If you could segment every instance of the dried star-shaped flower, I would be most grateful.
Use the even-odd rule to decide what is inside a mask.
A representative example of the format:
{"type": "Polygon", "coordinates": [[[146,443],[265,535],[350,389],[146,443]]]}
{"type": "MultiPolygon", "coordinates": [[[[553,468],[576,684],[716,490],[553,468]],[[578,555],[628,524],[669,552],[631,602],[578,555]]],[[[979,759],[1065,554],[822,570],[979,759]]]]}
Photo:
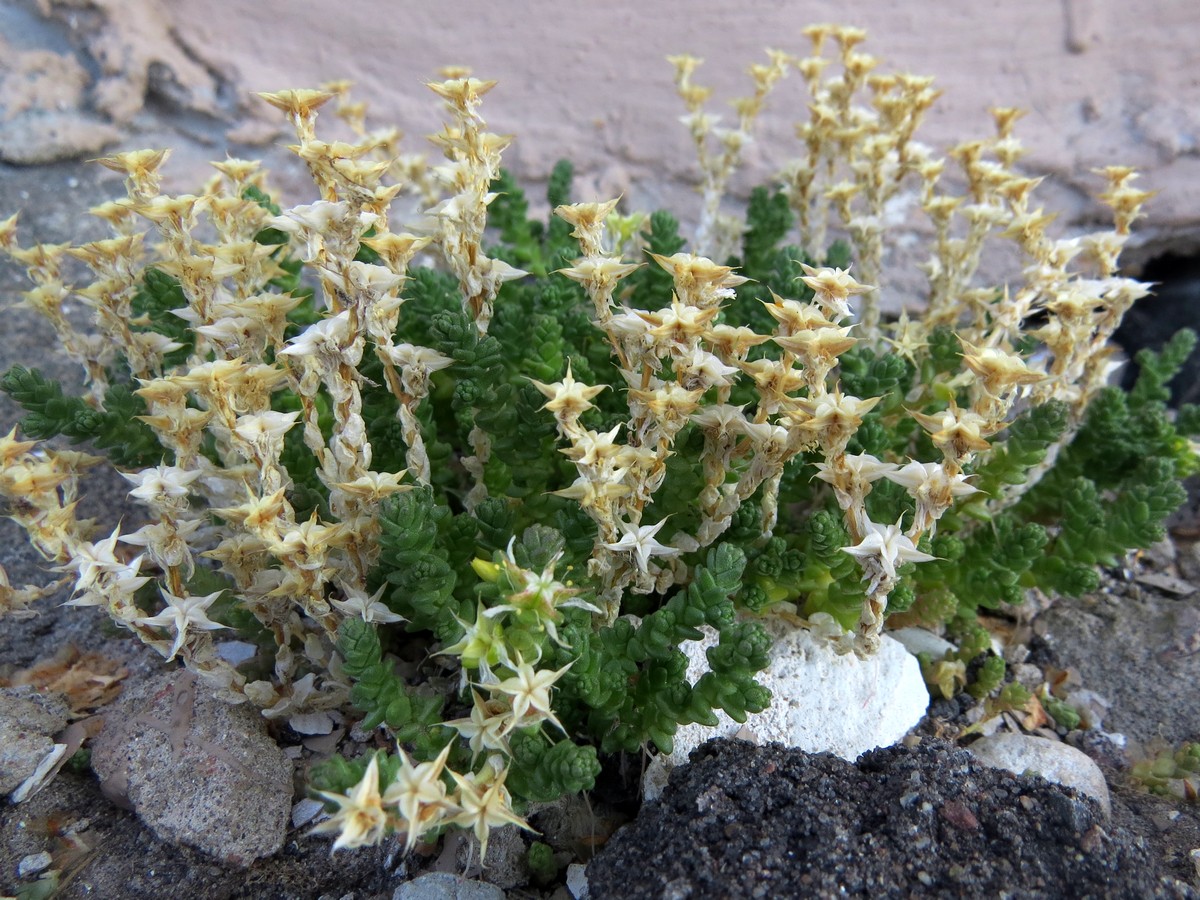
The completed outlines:
{"type": "Polygon", "coordinates": [[[965,365],[979,378],[983,391],[992,396],[998,396],[1010,388],[1034,384],[1044,379],[1045,375],[1030,369],[1022,358],[1015,354],[995,348],[977,346],[964,339],[959,338],[964,350],[962,358],[965,365]]]}
{"type": "Polygon", "coordinates": [[[819,305],[815,303],[802,303],[781,297],[771,291],[772,302],[763,301],[765,310],[781,325],[783,336],[820,328],[835,326],[835,323],[828,319],[819,305]]]}
{"type": "Polygon", "coordinates": [[[337,359],[341,357],[342,347],[348,342],[350,335],[349,309],[340,313],[326,318],[308,327],[299,335],[291,340],[286,348],[280,351],[278,355],[295,357],[306,361],[321,356],[337,359]]]}
{"type": "Polygon", "coordinates": [[[187,637],[188,629],[199,629],[209,631],[228,627],[222,624],[213,622],[207,617],[207,610],[221,595],[224,591],[220,590],[201,597],[191,596],[177,596],[162,587],[160,591],[167,604],[167,608],[153,617],[143,617],[136,620],[138,624],[156,627],[170,628],[175,631],[176,636],[170,652],[166,657],[168,661],[175,658],[187,637]]]}
{"type": "Polygon", "coordinates": [[[485,698],[473,688],[473,706],[469,717],[446,721],[444,725],[455,730],[463,737],[467,739],[474,758],[487,751],[498,751],[511,756],[508,736],[516,722],[510,703],[504,698],[485,698]]]}
{"type": "Polygon", "coordinates": [[[72,599],[62,605],[79,606],[99,606],[123,596],[130,597],[150,579],[138,574],[143,557],[139,556],[127,564],[118,559],[115,554],[116,543],[120,539],[118,526],[106,540],[95,543],[84,541],[73,547],[71,562],[56,568],[56,571],[75,571],[77,577],[72,599]]]}
{"type": "Polygon", "coordinates": [[[703,336],[713,351],[726,360],[744,360],[750,348],[769,341],[771,336],[758,334],[746,326],[732,326],[724,323],[711,326],[703,336]]]}
{"type": "Polygon", "coordinates": [[[340,600],[331,598],[330,603],[346,616],[359,618],[368,623],[387,624],[404,621],[403,617],[390,610],[380,599],[387,585],[383,585],[373,594],[368,596],[365,591],[344,583],[342,587],[346,599],[340,600]]]}
{"type": "Polygon", "coordinates": [[[312,833],[340,831],[331,851],[377,845],[382,840],[387,823],[387,814],[383,807],[383,799],[379,789],[379,774],[377,756],[373,754],[362,778],[346,795],[324,791],[317,792],[326,800],[335,803],[338,808],[330,818],[316,826],[312,833]]]}
{"type": "Polygon", "coordinates": [[[281,488],[268,495],[257,497],[247,484],[244,489],[248,500],[240,505],[232,507],[213,508],[212,512],[253,532],[264,531],[269,535],[274,534],[285,520],[285,511],[289,508],[285,488],[281,488]]]}
{"type": "Polygon", "coordinates": [[[705,307],[712,305],[719,301],[733,296],[733,289],[750,281],[746,277],[733,274],[732,267],[720,265],[704,257],[682,252],[668,256],[651,253],[652,258],[665,270],[671,274],[677,291],[690,303],[705,307]]]}
{"type": "Polygon", "coordinates": [[[272,460],[278,457],[286,433],[295,424],[300,412],[287,412],[265,411],[260,413],[238,416],[234,430],[235,434],[263,458],[272,460]]]}
{"type": "Polygon", "coordinates": [[[914,460],[901,468],[895,468],[882,474],[887,479],[905,487],[913,497],[920,502],[929,501],[948,506],[952,499],[977,493],[979,489],[966,482],[967,475],[960,473],[950,476],[939,463],[922,463],[914,460]]]}
{"type": "Polygon", "coordinates": [[[374,503],[394,494],[406,492],[413,489],[413,486],[399,483],[409,470],[405,469],[392,473],[387,473],[371,471],[350,482],[338,482],[333,485],[345,493],[374,503]]]}
{"type": "Polygon", "coordinates": [[[818,472],[815,477],[832,485],[842,508],[847,509],[862,502],[866,495],[871,492],[871,484],[880,478],[888,477],[898,468],[896,464],[883,462],[871,454],[845,454],[841,459],[840,466],[829,463],[816,463],[818,472]]]}
{"type": "Polygon", "coordinates": [[[619,424],[607,432],[599,433],[589,429],[572,435],[573,446],[559,450],[579,466],[597,468],[614,459],[623,447],[614,441],[621,427],[619,424]]]}
{"type": "Polygon", "coordinates": [[[0,467],[5,467],[13,463],[26,454],[36,446],[37,441],[18,441],[16,437],[17,429],[15,424],[8,434],[0,439],[0,467]]]}
{"type": "Polygon", "coordinates": [[[425,762],[414,765],[402,748],[398,748],[401,765],[390,785],[384,791],[382,801],[384,806],[395,807],[404,821],[406,835],[405,852],[410,851],[425,833],[439,824],[446,813],[452,806],[447,798],[447,789],[440,777],[445,770],[451,744],[447,744],[433,761],[425,762]]]}
{"type": "Polygon", "coordinates": [[[949,408],[937,415],[929,415],[914,411],[909,412],[929,433],[934,445],[951,459],[958,461],[966,459],[972,452],[987,450],[989,445],[983,436],[984,432],[994,431],[980,415],[970,410],[962,410],[952,402],[949,408]]]}
{"type": "Polygon", "coordinates": [[[189,485],[202,474],[199,470],[188,471],[179,467],[159,465],[144,470],[138,473],[123,474],[124,478],[136,486],[128,495],[149,505],[176,510],[186,508],[189,485]]]}
{"type": "Polygon", "coordinates": [[[670,348],[676,347],[685,348],[692,346],[708,329],[719,311],[716,307],[703,308],[686,303],[675,294],[669,307],[653,312],[639,310],[635,312],[651,326],[648,331],[649,336],[661,347],[670,348]]]}
{"type": "Polygon", "coordinates": [[[557,274],[562,274],[573,281],[586,285],[592,285],[611,297],[611,292],[620,281],[641,267],[642,264],[624,263],[617,259],[605,257],[581,258],[572,267],[555,270],[557,274]]]}
{"type": "Polygon", "coordinates": [[[513,720],[512,727],[526,727],[549,721],[565,734],[565,730],[555,715],[550,700],[550,687],[573,665],[574,661],[557,670],[536,670],[518,655],[517,662],[507,664],[514,670],[514,675],[502,681],[481,685],[490,691],[504,693],[511,697],[513,720]]]}
{"type": "Polygon", "coordinates": [[[165,569],[174,566],[183,566],[185,576],[189,578],[194,574],[194,564],[189,541],[194,533],[205,523],[202,519],[182,519],[148,524],[134,532],[119,537],[121,542],[147,548],[147,554],[154,563],[165,569]]]}
{"type": "Polygon", "coordinates": [[[555,215],[573,226],[572,236],[579,240],[583,251],[586,257],[596,257],[603,253],[602,241],[606,219],[616,207],[618,200],[614,199],[601,203],[583,203],[559,206],[554,211],[555,215]]]}
{"type": "Polygon", "coordinates": [[[921,562],[936,559],[932,555],[919,551],[910,538],[904,534],[898,520],[897,524],[881,525],[874,522],[867,522],[868,534],[854,547],[843,547],[843,551],[861,560],[875,562],[891,582],[897,578],[896,565],[908,562],[921,562]]]}
{"type": "Polygon", "coordinates": [[[604,502],[614,500],[629,495],[633,488],[621,482],[627,473],[627,468],[618,468],[607,474],[607,478],[597,479],[584,475],[578,478],[567,488],[551,492],[553,495],[576,500],[583,509],[595,508],[604,502]]]}
{"type": "Polygon", "coordinates": [[[481,863],[486,857],[488,838],[491,828],[512,824],[529,831],[534,831],[524,819],[514,813],[511,807],[511,796],[504,785],[509,770],[505,769],[493,778],[489,779],[482,774],[465,777],[451,771],[450,773],[458,788],[457,800],[460,811],[451,821],[455,824],[471,828],[481,845],[481,863]]]}
{"type": "Polygon", "coordinates": [[[576,381],[572,375],[570,362],[568,361],[567,371],[562,382],[546,384],[530,379],[536,388],[550,400],[541,407],[554,413],[559,423],[572,422],[585,411],[593,407],[590,400],[607,387],[607,385],[589,386],[576,381]]]}
{"type": "Polygon", "coordinates": [[[312,115],[317,109],[336,96],[333,92],[314,89],[290,89],[277,92],[259,92],[258,96],[272,106],[286,113],[294,119],[305,119],[312,115]]]}
{"type": "Polygon", "coordinates": [[[844,269],[828,267],[815,268],[801,263],[805,275],[800,280],[815,292],[817,303],[821,304],[834,322],[852,315],[847,301],[850,296],[874,291],[874,287],[860,284],[844,269]]]}
{"type": "Polygon", "coordinates": [[[680,554],[682,550],[658,542],[655,537],[658,532],[666,523],[666,518],[657,523],[652,525],[633,525],[620,521],[618,525],[624,535],[617,541],[603,544],[606,548],[615,552],[627,552],[633,554],[640,572],[647,574],[650,556],[672,557],[680,554]]]}

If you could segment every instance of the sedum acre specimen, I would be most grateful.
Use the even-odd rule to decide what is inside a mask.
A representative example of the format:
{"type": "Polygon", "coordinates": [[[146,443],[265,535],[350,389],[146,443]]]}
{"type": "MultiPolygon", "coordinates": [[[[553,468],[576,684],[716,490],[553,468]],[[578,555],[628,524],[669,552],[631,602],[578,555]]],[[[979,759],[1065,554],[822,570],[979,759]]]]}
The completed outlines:
{"type": "MultiPolygon", "coordinates": [[[[397,742],[397,752],[328,763],[315,778],[339,847],[363,846],[400,831],[409,847],[455,825],[477,833],[522,820],[523,805],[591,788],[604,754],[670,745],[678,725],[763,710],[770,698],[753,678],[768,662],[767,614],[832,634],[842,651],[871,654],[890,615],[980,637],[973,611],[1019,601],[1026,586],[1078,593],[1096,586],[1096,567],[1162,537],[1161,521],[1184,499],[1179,479],[1195,469],[1196,409],[1168,415],[1164,385],[1195,341],[1184,333],[1159,355],[1147,354],[1132,395],[1109,386],[1112,332],[1147,286],[1118,275],[1117,258],[1147,196],[1119,166],[1098,173],[1114,228],[1075,238],[1052,237],[1032,179],[1019,172],[1014,109],[995,110],[996,134],[937,155],[914,136],[936,94],[927,78],[878,74],[856,28],[812,27],[812,55],[769,54],[729,128],[718,127],[690,56],[672,59],[700,162],[703,210],[690,246],[667,212],[621,214],[617,202],[572,202],[570,166],[560,163],[549,183],[550,221],[531,220],[524,195],[499,163],[510,139],[488,132],[479,109],[492,85],[457,69],[430,86],[447,110],[437,166],[399,152],[396,131],[369,131],[343,85],[262,95],[288,118],[318,193],[312,203],[281,209],[258,163],[228,159],[198,195],[166,196],[159,188],[166,151],[126,152],[99,162],[126,175],[127,196],[92,210],[111,226],[111,237],[78,247],[20,244],[15,217],[0,225],[0,246],[32,279],[24,301],[47,317],[87,376],[86,395],[73,397],[35,371],[12,368],[2,384],[27,415],[0,443],[0,495],[72,591],[70,605],[95,607],[233,702],[246,702],[301,731],[329,730],[330,712],[355,716],[397,742]],[[784,77],[801,80],[807,95],[795,161],[751,198],[745,221],[722,214],[722,195],[767,96],[784,77]],[[895,208],[927,218],[927,304],[887,322],[884,239],[895,208]],[[80,477],[101,458],[41,441],[61,436],[97,449],[127,478],[146,524],[102,536],[74,514],[80,477]],[[995,243],[1014,246],[1024,262],[1004,285],[978,283],[979,262],[995,243]],[[709,632],[708,672],[691,684],[679,646],[709,632]],[[318,136],[318,110],[334,109],[349,125],[349,141],[318,136]],[[259,648],[252,660],[234,666],[219,649],[233,635],[259,648]],[[81,333],[63,313],[69,301],[93,311],[95,330],[81,333]]],[[[15,589],[0,579],[0,609],[23,615],[44,589],[15,589]]],[[[1004,664],[988,660],[977,694],[1000,686],[1004,664]]]]}

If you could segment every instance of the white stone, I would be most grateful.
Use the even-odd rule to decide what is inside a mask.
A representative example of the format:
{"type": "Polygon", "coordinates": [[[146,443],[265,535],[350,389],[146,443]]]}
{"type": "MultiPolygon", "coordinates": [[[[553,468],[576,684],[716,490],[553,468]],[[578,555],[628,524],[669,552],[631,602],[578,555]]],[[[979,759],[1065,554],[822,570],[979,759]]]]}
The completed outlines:
{"type": "Polygon", "coordinates": [[[568,866],[566,880],[566,886],[574,900],[588,900],[590,894],[585,865],[573,863],[568,866]]]}
{"type": "Polygon", "coordinates": [[[889,636],[901,643],[909,653],[915,655],[925,652],[929,653],[934,660],[941,659],[947,653],[957,649],[954,644],[926,629],[913,626],[887,632],[889,636]]]}
{"type": "Polygon", "coordinates": [[[1107,816],[1111,811],[1109,789],[1099,766],[1083,752],[1069,745],[1056,740],[1013,733],[1003,733],[986,737],[967,747],[981,762],[995,768],[1005,769],[1019,775],[1029,773],[1038,775],[1053,783],[1072,788],[1097,800],[1107,816]]]}
{"type": "Polygon", "coordinates": [[[51,865],[52,861],[52,856],[48,851],[43,851],[38,853],[25,856],[19,861],[17,872],[19,877],[25,878],[43,871],[51,865]]]}
{"type": "MultiPolygon", "coordinates": [[[[673,753],[656,757],[648,767],[642,783],[647,800],[658,798],[672,768],[687,761],[690,751],[715,736],[735,737],[745,727],[762,743],[776,742],[810,752],[830,752],[851,762],[865,751],[894,744],[922,719],[930,700],[917,660],[899,643],[884,635],[879,652],[865,661],[852,654],[839,655],[829,640],[788,624],[767,619],[763,623],[774,639],[769,666],[755,678],[772,693],[772,703],[764,712],[749,715],[744,727],[718,709],[719,725],[711,728],[696,724],[681,726],[675,735],[673,753]]],[[[688,679],[694,683],[709,668],[704,652],[716,643],[716,631],[705,628],[705,640],[685,643],[682,649],[689,655],[688,679]]]]}

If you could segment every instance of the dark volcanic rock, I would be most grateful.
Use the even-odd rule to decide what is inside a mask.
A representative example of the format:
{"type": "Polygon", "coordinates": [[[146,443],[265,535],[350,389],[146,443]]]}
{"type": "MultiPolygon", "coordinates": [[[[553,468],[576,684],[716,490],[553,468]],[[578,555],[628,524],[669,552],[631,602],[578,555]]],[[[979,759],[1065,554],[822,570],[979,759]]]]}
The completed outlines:
{"type": "Polygon", "coordinates": [[[592,897],[599,898],[715,898],[865,896],[898,897],[1142,898],[1198,896],[1193,890],[1164,876],[1143,842],[1119,828],[1107,827],[1095,802],[1041,780],[981,767],[966,752],[939,741],[872,751],[852,764],[830,755],[724,740],[702,745],[673,776],[661,802],[645,806],[634,823],[618,832],[587,868],[592,897]]]}

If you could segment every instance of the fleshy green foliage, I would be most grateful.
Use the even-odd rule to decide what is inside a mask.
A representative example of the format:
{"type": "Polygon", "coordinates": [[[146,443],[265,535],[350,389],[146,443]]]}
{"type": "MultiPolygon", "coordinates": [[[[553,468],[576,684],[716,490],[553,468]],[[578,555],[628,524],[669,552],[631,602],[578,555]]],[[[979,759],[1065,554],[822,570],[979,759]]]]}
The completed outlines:
{"type": "Polygon", "coordinates": [[[1024,484],[1028,470],[1043,461],[1048,447],[1062,435],[1068,424],[1068,409],[1062,401],[1052,401],[1045,404],[1032,407],[1018,416],[1006,430],[1004,446],[991,455],[987,462],[975,469],[973,483],[984,497],[998,495],[1006,486],[1024,484]]]}
{"type": "Polygon", "coordinates": [[[535,882],[539,884],[548,884],[558,876],[559,867],[554,858],[554,851],[549,845],[539,841],[534,841],[530,845],[526,859],[526,863],[535,882]]]}
{"type": "Polygon", "coordinates": [[[1192,428],[1191,414],[1173,424],[1166,405],[1166,386],[1194,348],[1196,335],[1184,329],[1159,354],[1147,350],[1137,354],[1141,370],[1137,383],[1128,395],[1115,386],[1102,389],[1090,405],[1082,428],[1044,479],[1024,497],[1017,511],[1032,519],[1058,521],[1061,526],[1044,553],[1034,561],[1030,570],[1039,585],[1066,594],[1080,594],[1097,586],[1096,564],[1114,565],[1128,549],[1148,547],[1164,537],[1163,521],[1187,498],[1180,480],[1192,472],[1196,461],[1188,442],[1189,433],[1179,427],[1192,428]]]}
{"type": "Polygon", "coordinates": [[[82,398],[65,395],[59,383],[44,376],[38,371],[14,366],[0,378],[0,388],[27,412],[20,424],[23,432],[31,438],[46,439],[62,435],[77,443],[89,442],[107,453],[116,465],[132,467],[146,467],[161,462],[165,452],[151,429],[135,417],[147,414],[144,403],[126,385],[114,385],[107,391],[103,410],[91,407],[82,398]]]}
{"type": "Polygon", "coordinates": [[[975,699],[980,699],[989,695],[1002,684],[1006,671],[1006,664],[1004,658],[996,655],[990,654],[985,657],[975,674],[975,678],[967,685],[967,690],[975,699]]]}
{"type": "Polygon", "coordinates": [[[985,699],[1002,685],[1007,671],[1006,660],[992,652],[991,633],[970,615],[960,615],[949,624],[947,635],[957,643],[957,649],[949,650],[940,660],[922,653],[922,674],[930,687],[936,687],[945,698],[950,698],[964,688],[975,699],[985,699]]]}
{"type": "Polygon", "coordinates": [[[761,332],[769,332],[774,324],[762,304],[771,302],[771,292],[803,300],[812,295],[796,279],[803,274],[799,264],[814,262],[798,248],[779,245],[789,232],[794,219],[784,194],[760,186],[753,190],[749,201],[741,255],[727,262],[739,268],[739,273],[753,280],[738,288],[735,300],[724,311],[725,320],[732,324],[747,325],[761,332]]]}
{"type": "Polygon", "coordinates": [[[1187,742],[1174,751],[1165,751],[1155,759],[1138,762],[1133,766],[1131,777],[1153,793],[1178,796],[1193,802],[1200,800],[1200,742],[1187,742]]]}
{"type": "Polygon", "coordinates": [[[409,621],[411,628],[433,630],[445,637],[452,637],[456,630],[453,617],[465,613],[456,602],[453,592],[459,575],[450,565],[447,552],[439,536],[439,526],[450,518],[450,511],[447,507],[435,505],[430,489],[416,489],[385,500],[380,517],[381,572],[387,584],[386,601],[389,607],[409,621]]]}
{"type": "Polygon", "coordinates": [[[1042,697],[1041,702],[1044,709],[1054,720],[1057,725],[1068,730],[1072,730],[1078,727],[1081,721],[1081,716],[1077,710],[1064,701],[1051,695],[1042,697]]]}
{"type": "Polygon", "coordinates": [[[345,671],[352,681],[351,703],[365,715],[361,726],[370,731],[385,723],[401,742],[416,741],[425,730],[439,723],[444,698],[411,691],[383,657],[381,645],[374,625],[359,619],[349,618],[339,628],[338,647],[344,658],[345,671]]]}
{"type": "MultiPolygon", "coordinates": [[[[1042,553],[1048,541],[1046,529],[1036,522],[1022,522],[1013,515],[1005,513],[997,516],[989,523],[973,530],[961,541],[962,551],[955,559],[943,558],[916,566],[913,577],[918,591],[943,592],[954,597],[959,610],[972,610],[978,607],[994,608],[1004,603],[1020,603],[1022,598],[1022,579],[1042,553]]],[[[947,611],[954,611],[947,603],[947,611]]],[[[943,541],[953,536],[945,535],[943,541]]]]}
{"type": "MultiPolygon", "coordinates": [[[[625,283],[628,294],[634,302],[648,309],[653,309],[666,304],[670,297],[673,285],[669,272],[647,260],[647,264],[632,275],[625,283]]],[[[685,241],[679,234],[679,222],[666,210],[658,210],[650,215],[647,229],[643,230],[647,252],[668,257],[684,249],[685,241]]]]}
{"type": "Polygon", "coordinates": [[[806,562],[798,588],[803,599],[802,611],[808,616],[819,612],[830,614],[844,628],[852,628],[857,621],[861,611],[864,595],[864,588],[857,565],[851,556],[841,550],[850,543],[849,536],[841,517],[830,510],[824,509],[812,514],[802,550],[806,562]]]}
{"type": "Polygon", "coordinates": [[[529,729],[515,734],[510,741],[513,755],[506,786],[517,796],[529,801],[538,802],[551,801],[563,796],[591,790],[601,767],[594,746],[581,746],[566,738],[553,743],[535,730],[529,729]]]}
{"type": "MultiPolygon", "coordinates": [[[[509,172],[504,169],[490,187],[497,196],[489,207],[489,224],[497,229],[501,243],[495,249],[498,256],[513,265],[542,278],[555,269],[568,265],[576,250],[576,245],[569,235],[570,230],[561,219],[552,218],[548,224],[528,218],[528,204],[523,191],[509,172]]],[[[555,165],[548,184],[547,197],[551,209],[569,202],[574,167],[564,159],[555,165]]]]}
{"type": "Polygon", "coordinates": [[[753,681],[753,674],[766,666],[767,637],[758,624],[735,624],[732,596],[739,589],[745,567],[745,554],[727,543],[708,551],[705,565],[697,567],[693,581],[635,626],[625,618],[596,632],[581,628],[569,628],[565,637],[572,650],[561,653],[563,659],[577,659],[560,683],[571,721],[563,719],[566,728],[583,726],[599,736],[602,752],[635,751],[648,739],[664,752],[670,752],[677,726],[691,722],[715,724],[713,709],[722,709],[737,721],[744,721],[746,713],[761,711],[770,699],[767,691],[753,681]],[[686,657],[677,648],[681,642],[701,639],[701,624],[719,630],[719,644],[708,653],[710,669],[693,686],[686,678],[686,657]]]}
{"type": "Polygon", "coordinates": [[[1033,695],[1028,689],[1018,682],[1013,681],[1006,684],[1001,688],[997,698],[997,704],[1000,709],[1009,710],[1016,710],[1023,709],[1029,702],[1033,695]]]}

